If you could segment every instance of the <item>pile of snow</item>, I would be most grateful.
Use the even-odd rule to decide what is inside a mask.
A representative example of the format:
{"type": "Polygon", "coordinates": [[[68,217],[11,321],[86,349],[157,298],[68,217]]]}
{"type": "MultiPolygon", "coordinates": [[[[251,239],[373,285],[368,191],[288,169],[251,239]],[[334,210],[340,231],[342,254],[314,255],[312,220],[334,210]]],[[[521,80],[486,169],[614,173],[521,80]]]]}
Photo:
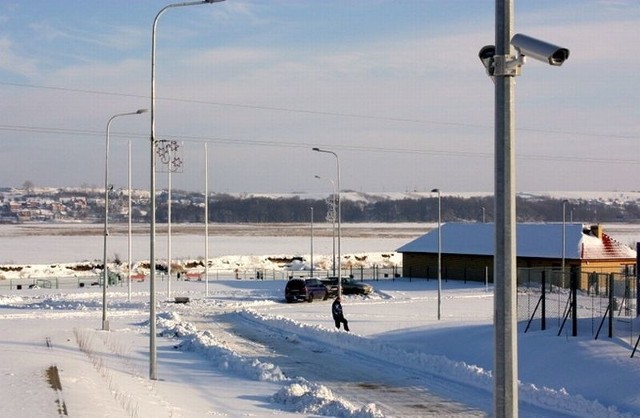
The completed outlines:
{"type": "Polygon", "coordinates": [[[337,417],[370,418],[382,418],[384,415],[373,402],[359,408],[344,400],[336,396],[331,390],[324,386],[308,382],[301,378],[296,382],[284,387],[273,396],[274,401],[285,406],[289,410],[293,412],[326,416],[337,417]]]}
{"type": "Polygon", "coordinates": [[[180,341],[174,348],[182,350],[195,352],[205,357],[219,369],[230,371],[236,375],[261,381],[286,382],[294,381],[281,389],[273,397],[274,401],[285,406],[289,411],[301,413],[311,413],[326,416],[364,418],[376,418],[384,416],[373,403],[358,408],[349,402],[333,394],[331,390],[322,385],[311,383],[300,377],[293,379],[287,378],[276,365],[256,360],[249,360],[228,348],[224,342],[219,340],[209,331],[199,332],[193,324],[184,322],[178,313],[164,313],[158,315],[157,327],[163,328],[159,335],[180,341]]]}

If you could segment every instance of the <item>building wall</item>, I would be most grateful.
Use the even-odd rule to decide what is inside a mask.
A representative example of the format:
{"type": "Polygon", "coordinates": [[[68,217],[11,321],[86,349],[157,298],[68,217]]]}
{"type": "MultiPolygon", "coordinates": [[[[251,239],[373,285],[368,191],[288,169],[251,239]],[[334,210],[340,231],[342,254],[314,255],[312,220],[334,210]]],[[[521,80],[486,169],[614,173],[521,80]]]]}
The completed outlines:
{"type": "MultiPolygon", "coordinates": [[[[493,256],[441,254],[442,278],[446,279],[484,282],[486,278],[493,283],[493,256]]],[[[566,284],[568,287],[568,275],[570,270],[577,268],[580,274],[580,289],[588,289],[588,274],[594,272],[600,275],[611,273],[622,274],[635,268],[635,259],[592,260],[588,261],[569,259],[565,259],[566,284]]],[[[438,253],[403,253],[403,276],[413,278],[428,278],[433,279],[437,278],[438,268],[438,253]]],[[[538,270],[533,275],[537,277],[540,271],[546,270],[558,272],[562,264],[562,259],[528,258],[519,257],[517,261],[517,268],[538,270]]]]}
{"type": "Polygon", "coordinates": [[[590,260],[589,262],[583,261],[581,265],[579,280],[579,289],[584,290],[588,290],[592,284],[593,276],[598,277],[598,280],[602,281],[604,276],[605,277],[612,274],[617,277],[631,276],[635,275],[636,264],[635,260],[625,259],[617,259],[613,260],[590,260]]]}
{"type": "MultiPolygon", "coordinates": [[[[460,255],[442,254],[441,258],[442,272],[442,278],[447,279],[478,281],[484,282],[487,274],[489,281],[492,281],[493,271],[493,257],[489,256],[468,256],[460,255]]],[[[438,274],[438,255],[429,253],[403,253],[403,276],[415,278],[437,278],[438,274]]]]}

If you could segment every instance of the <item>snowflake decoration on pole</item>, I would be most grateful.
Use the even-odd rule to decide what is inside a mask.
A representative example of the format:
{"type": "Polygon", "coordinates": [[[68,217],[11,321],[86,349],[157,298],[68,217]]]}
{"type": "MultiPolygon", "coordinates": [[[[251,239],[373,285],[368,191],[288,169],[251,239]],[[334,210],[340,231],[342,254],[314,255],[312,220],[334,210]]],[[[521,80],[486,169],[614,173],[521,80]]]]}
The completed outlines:
{"type": "Polygon", "coordinates": [[[182,154],[182,144],[174,140],[157,140],[156,152],[157,170],[159,172],[183,173],[184,161],[182,154]]]}

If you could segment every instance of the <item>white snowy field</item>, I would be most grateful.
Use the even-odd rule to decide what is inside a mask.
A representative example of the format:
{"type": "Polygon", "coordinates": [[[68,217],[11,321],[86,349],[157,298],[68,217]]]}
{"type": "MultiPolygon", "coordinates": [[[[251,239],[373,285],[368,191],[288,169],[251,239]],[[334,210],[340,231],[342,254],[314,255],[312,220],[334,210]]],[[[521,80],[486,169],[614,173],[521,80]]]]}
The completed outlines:
{"type": "MultiPolygon", "coordinates": [[[[400,279],[365,280],[377,289],[371,296],[345,296],[343,304],[352,332],[336,331],[330,316],[331,300],[292,304],[284,303],[284,280],[230,280],[172,281],[171,294],[163,281],[157,285],[157,380],[149,380],[149,282],[134,282],[129,295],[127,286],[112,286],[107,289],[109,331],[102,331],[102,290],[97,287],[50,289],[0,287],[0,348],[4,361],[0,363],[0,416],[81,417],[327,416],[352,417],[487,416],[492,414],[493,364],[493,288],[478,284],[449,281],[442,283],[442,321],[436,319],[437,281],[400,279]],[[173,304],[175,295],[190,297],[188,304],[173,304]]],[[[638,318],[628,323],[617,322],[613,338],[593,339],[591,321],[581,321],[578,338],[564,332],[559,336],[554,320],[545,332],[536,327],[524,334],[525,323],[519,323],[519,378],[520,416],[640,417],[640,355],[630,357],[637,335],[628,331],[640,329],[638,318]]],[[[249,238],[243,254],[292,254],[273,246],[275,239],[266,247],[249,238]]],[[[367,238],[370,242],[358,253],[393,251],[385,239],[367,238]]],[[[307,238],[285,236],[284,241],[296,242],[304,254],[307,238]]],[[[327,247],[313,259],[325,263],[331,247],[327,247]]],[[[589,317],[590,303],[580,303],[581,317],[589,317]]],[[[44,248],[34,260],[53,260],[44,248]]],[[[62,238],[56,246],[64,248],[68,240],[62,238]]],[[[82,242],[97,237],[71,237],[82,242]]],[[[89,259],[101,259],[99,251],[89,259]]]]}
{"type": "MultiPolygon", "coordinates": [[[[22,224],[16,225],[0,224],[0,264],[43,264],[103,260],[103,224],[22,224]]],[[[245,255],[246,256],[309,255],[311,249],[310,226],[301,224],[212,224],[209,228],[208,248],[210,257],[245,255]]],[[[395,224],[343,224],[341,230],[341,249],[343,254],[353,254],[375,252],[391,252],[434,227],[434,224],[399,223],[395,224]]],[[[204,225],[172,225],[171,254],[173,259],[202,258],[205,254],[204,225]]],[[[110,262],[116,255],[125,262],[128,252],[128,228],[125,223],[109,226],[108,249],[107,254],[110,262]]],[[[150,244],[147,225],[134,225],[131,242],[132,259],[134,263],[139,260],[148,260],[150,244]]],[[[314,227],[313,247],[316,254],[331,254],[333,250],[332,225],[327,223],[317,223],[314,227]]],[[[166,224],[158,225],[155,246],[157,259],[167,258],[168,237],[166,224]]]]}

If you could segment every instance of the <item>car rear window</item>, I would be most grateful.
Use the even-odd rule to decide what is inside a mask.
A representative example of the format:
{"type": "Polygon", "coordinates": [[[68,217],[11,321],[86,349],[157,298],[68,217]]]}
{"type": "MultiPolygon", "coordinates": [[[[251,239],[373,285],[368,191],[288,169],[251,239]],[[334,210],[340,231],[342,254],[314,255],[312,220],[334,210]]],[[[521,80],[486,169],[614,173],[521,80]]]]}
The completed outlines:
{"type": "Polygon", "coordinates": [[[304,287],[305,282],[301,280],[291,280],[287,283],[286,287],[292,289],[300,289],[304,287]]]}

